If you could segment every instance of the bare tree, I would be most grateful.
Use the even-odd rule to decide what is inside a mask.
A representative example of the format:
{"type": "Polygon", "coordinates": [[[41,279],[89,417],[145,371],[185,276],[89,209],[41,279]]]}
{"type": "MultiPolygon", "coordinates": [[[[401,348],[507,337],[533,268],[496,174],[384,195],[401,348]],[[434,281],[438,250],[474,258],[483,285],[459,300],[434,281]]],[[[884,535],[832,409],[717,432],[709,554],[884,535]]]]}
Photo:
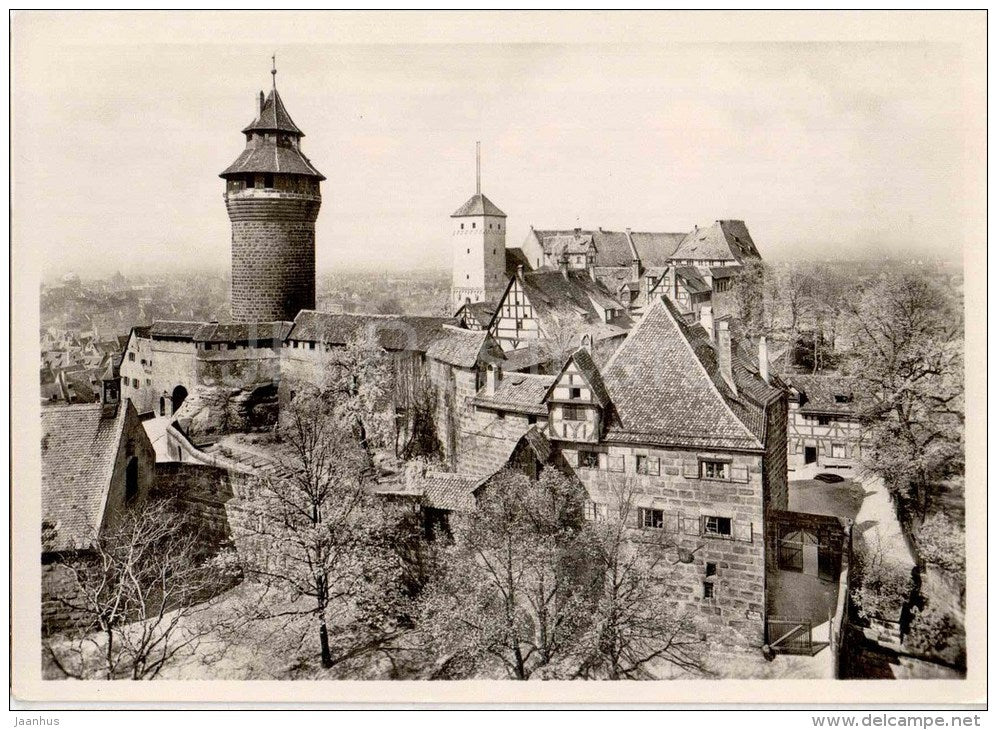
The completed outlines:
{"type": "Polygon", "coordinates": [[[885,276],[850,304],[850,317],[855,339],[853,368],[863,387],[863,418],[871,433],[870,466],[883,475],[903,510],[913,508],[913,516],[924,517],[930,484],[939,479],[961,472],[963,457],[963,371],[962,318],[949,295],[917,272],[900,272],[885,276]]]}
{"type": "Polygon", "coordinates": [[[612,484],[610,501],[605,518],[589,523],[586,529],[587,555],[597,568],[599,589],[590,614],[591,622],[579,648],[580,662],[575,676],[593,679],[655,679],[660,666],[669,665],[695,675],[705,673],[704,660],[706,646],[693,616],[670,607],[674,600],[665,581],[676,546],[664,534],[652,539],[634,529],[637,519],[635,500],[637,485],[630,480],[620,480],[612,484]]]}
{"type": "Polygon", "coordinates": [[[345,348],[338,348],[332,352],[327,367],[322,388],[335,405],[335,415],[353,429],[356,439],[372,464],[375,449],[390,442],[394,426],[391,405],[394,387],[391,357],[380,345],[376,331],[372,328],[361,328],[348,339],[345,348]]]}
{"type": "Polygon", "coordinates": [[[114,526],[93,536],[92,547],[64,560],[59,568],[69,571],[76,590],[57,596],[75,619],[67,634],[48,639],[45,644],[49,657],[66,676],[81,679],[154,679],[174,660],[194,653],[220,626],[222,619],[212,611],[221,589],[231,584],[235,577],[229,555],[208,556],[196,527],[164,501],[150,501],[126,512],[114,526]]]}
{"type": "Polygon", "coordinates": [[[494,662],[511,678],[523,680],[535,676],[568,676],[564,663],[570,660],[576,640],[584,627],[592,582],[587,579],[588,566],[573,547],[581,525],[582,487],[550,468],[536,482],[514,471],[502,472],[486,485],[477,509],[455,532],[456,544],[441,557],[448,570],[427,592],[422,620],[439,652],[445,656],[444,668],[462,663],[467,674],[487,673],[494,662]]]}
{"type": "Polygon", "coordinates": [[[403,614],[402,563],[387,539],[389,520],[381,504],[367,491],[373,481],[364,449],[355,440],[354,422],[348,421],[316,391],[299,393],[282,413],[279,427],[282,447],[276,456],[274,467],[248,484],[241,502],[242,517],[235,526],[236,541],[246,577],[263,588],[257,605],[259,618],[290,617],[304,619],[305,630],[317,632],[321,664],[325,669],[344,659],[384,644],[400,632],[398,618],[403,614]],[[339,635],[338,647],[332,648],[333,631],[339,635]]]}

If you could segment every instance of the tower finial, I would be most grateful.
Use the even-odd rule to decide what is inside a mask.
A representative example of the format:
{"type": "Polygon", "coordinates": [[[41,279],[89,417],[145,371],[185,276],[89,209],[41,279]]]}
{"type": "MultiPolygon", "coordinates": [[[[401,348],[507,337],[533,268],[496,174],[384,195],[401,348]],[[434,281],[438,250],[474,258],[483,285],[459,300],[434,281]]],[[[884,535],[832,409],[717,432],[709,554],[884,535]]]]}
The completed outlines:
{"type": "Polygon", "coordinates": [[[276,72],[277,74],[275,59],[275,52],[272,56],[272,70],[271,72],[273,80],[273,87],[275,90],[276,84],[275,80],[276,78],[276,72]]]}
{"type": "Polygon", "coordinates": [[[481,164],[480,141],[476,141],[476,194],[481,195],[481,164]]]}

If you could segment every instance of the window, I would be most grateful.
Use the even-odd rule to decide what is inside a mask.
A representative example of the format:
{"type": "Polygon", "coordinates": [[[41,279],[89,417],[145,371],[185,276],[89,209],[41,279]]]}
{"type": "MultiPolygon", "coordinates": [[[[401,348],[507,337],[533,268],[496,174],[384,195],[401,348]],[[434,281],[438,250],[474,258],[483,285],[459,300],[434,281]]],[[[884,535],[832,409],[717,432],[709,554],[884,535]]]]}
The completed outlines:
{"type": "Polygon", "coordinates": [[[146,379],[145,383],[147,387],[148,386],[151,386],[151,379],[146,379]]]}
{"type": "Polygon", "coordinates": [[[834,397],[836,403],[843,404],[852,402],[853,399],[851,395],[845,394],[836,394],[834,397]]]}
{"type": "Polygon", "coordinates": [[[658,458],[638,454],[636,457],[636,473],[646,475],[658,475],[660,470],[660,462],[658,458]]]}
{"type": "Polygon", "coordinates": [[[581,388],[575,387],[571,387],[569,390],[569,399],[581,399],[581,388]]]}
{"type": "Polygon", "coordinates": [[[135,353],[133,352],[129,352],[129,361],[134,362],[135,360],[135,353]]]}
{"type": "Polygon", "coordinates": [[[832,443],[831,448],[831,458],[846,458],[846,452],[845,445],[841,443],[832,443]]]}
{"type": "Polygon", "coordinates": [[[707,562],[706,564],[705,573],[707,577],[716,576],[717,572],[717,564],[714,562],[707,562]]]}
{"type": "Polygon", "coordinates": [[[638,514],[639,526],[643,528],[654,529],[663,529],[664,525],[664,519],[663,510],[659,509],[645,508],[639,508],[638,514]]]}
{"type": "Polygon", "coordinates": [[[470,254],[471,252],[470,248],[467,249],[467,254],[470,254]]]}
{"type": "Polygon", "coordinates": [[[722,461],[707,461],[705,460],[700,463],[701,478],[705,479],[724,480],[728,480],[730,477],[729,463],[722,461]]]}
{"type": "Polygon", "coordinates": [[[561,406],[564,420],[573,421],[585,421],[585,416],[584,409],[578,406],[568,405],[561,406]]]}
{"type": "Polygon", "coordinates": [[[146,360],[144,358],[140,360],[140,364],[144,365],[146,364],[146,360]]]}
{"type": "Polygon", "coordinates": [[[314,342],[309,342],[309,348],[310,350],[314,350],[316,346],[316,343],[314,342]]]}
{"type": "Polygon", "coordinates": [[[472,222],[472,229],[476,229],[476,223],[474,222],[472,222]]]}
{"type": "Polygon", "coordinates": [[[461,223],[460,225],[460,229],[463,230],[464,228],[464,223],[461,223]]]}
{"type": "Polygon", "coordinates": [[[491,223],[489,223],[489,229],[492,229],[493,228],[493,224],[491,223]]]}
{"type": "Polygon", "coordinates": [[[713,599],[715,596],[714,587],[714,583],[707,581],[703,581],[703,599],[713,599]]]}
{"type": "Polygon", "coordinates": [[[493,255],[496,255],[497,253],[497,249],[495,248],[493,248],[493,255]]]}
{"type": "Polygon", "coordinates": [[[523,320],[521,319],[516,319],[516,329],[519,330],[523,328],[523,320]]]}
{"type": "Polygon", "coordinates": [[[584,516],[587,521],[605,521],[607,518],[607,505],[597,503],[590,501],[586,501],[584,508],[584,516]]]}
{"type": "Polygon", "coordinates": [[[599,456],[598,452],[590,451],[578,451],[578,461],[579,467],[586,468],[599,468],[599,456]]]}
{"type": "Polygon", "coordinates": [[[702,530],[704,535],[708,536],[732,538],[732,526],[730,518],[713,516],[704,516],[702,519],[702,530]]]}
{"type": "Polygon", "coordinates": [[[729,291],[731,287],[731,281],[728,279],[722,279],[718,280],[714,280],[714,291],[719,293],[729,291]]]}

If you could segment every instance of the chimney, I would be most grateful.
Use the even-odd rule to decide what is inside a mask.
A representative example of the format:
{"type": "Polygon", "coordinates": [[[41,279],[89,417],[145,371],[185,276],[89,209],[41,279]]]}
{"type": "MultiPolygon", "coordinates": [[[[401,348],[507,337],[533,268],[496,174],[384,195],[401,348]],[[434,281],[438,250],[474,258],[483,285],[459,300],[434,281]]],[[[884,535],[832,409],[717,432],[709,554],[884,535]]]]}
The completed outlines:
{"type": "Polygon", "coordinates": [[[487,365],[486,373],[485,392],[485,396],[494,396],[498,383],[502,378],[502,373],[501,366],[497,364],[491,363],[487,365]]]}
{"type": "Polygon", "coordinates": [[[721,321],[718,323],[717,344],[717,350],[719,365],[722,377],[735,395],[737,395],[737,388],[734,381],[732,371],[732,353],[730,332],[726,321],[721,321]]]}
{"type": "Polygon", "coordinates": [[[258,97],[258,116],[261,116],[262,114],[265,103],[265,96],[263,91],[261,90],[258,97]]]}
{"type": "Polygon", "coordinates": [[[581,232],[581,228],[580,227],[576,227],[574,230],[574,233],[575,237],[579,237],[581,232]]]}
{"type": "Polygon", "coordinates": [[[516,275],[519,280],[523,277],[524,269],[523,265],[522,264],[518,264],[516,270],[516,275]]]}
{"type": "Polygon", "coordinates": [[[700,323],[707,332],[712,342],[717,337],[714,329],[714,322],[712,309],[712,305],[704,305],[700,311],[700,323]]]}
{"type": "Polygon", "coordinates": [[[759,339],[758,348],[758,354],[759,372],[762,378],[766,383],[770,383],[769,368],[769,361],[766,337],[762,335],[759,339]]]}

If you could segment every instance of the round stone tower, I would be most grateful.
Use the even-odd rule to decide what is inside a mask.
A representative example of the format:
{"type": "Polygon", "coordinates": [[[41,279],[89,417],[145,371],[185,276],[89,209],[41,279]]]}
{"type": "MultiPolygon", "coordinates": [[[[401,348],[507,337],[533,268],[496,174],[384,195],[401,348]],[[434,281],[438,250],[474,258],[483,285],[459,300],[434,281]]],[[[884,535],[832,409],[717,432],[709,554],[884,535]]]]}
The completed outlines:
{"type": "Polygon", "coordinates": [[[232,228],[232,279],[231,298],[232,318],[238,322],[292,321],[301,309],[315,309],[315,223],[321,203],[320,182],[325,178],[300,150],[302,134],[287,112],[274,84],[269,96],[259,93],[258,118],[241,131],[247,137],[244,152],[219,176],[226,180],[225,201],[232,228]]]}

